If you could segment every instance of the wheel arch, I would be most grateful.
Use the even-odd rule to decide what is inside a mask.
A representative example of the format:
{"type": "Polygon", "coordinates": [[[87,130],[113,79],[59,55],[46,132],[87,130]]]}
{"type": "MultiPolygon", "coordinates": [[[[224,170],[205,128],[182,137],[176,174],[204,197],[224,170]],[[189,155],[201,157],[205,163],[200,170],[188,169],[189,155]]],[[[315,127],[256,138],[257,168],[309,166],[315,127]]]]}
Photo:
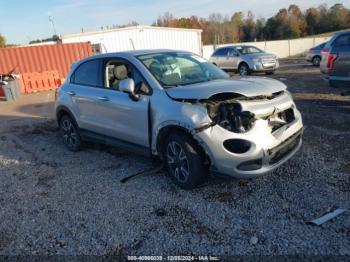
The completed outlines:
{"type": "Polygon", "coordinates": [[[166,139],[168,135],[174,132],[179,132],[187,135],[191,137],[197,144],[204,154],[206,158],[209,162],[212,162],[212,158],[210,153],[206,150],[207,148],[201,144],[199,140],[195,137],[191,131],[191,130],[184,126],[174,124],[170,124],[160,128],[157,134],[156,141],[156,152],[158,156],[161,160],[163,160],[162,151],[162,146],[166,139]]]}
{"type": "Polygon", "coordinates": [[[246,61],[241,61],[238,65],[237,69],[239,70],[240,66],[243,64],[247,65],[248,69],[251,70],[251,69],[249,65],[246,61]]]}
{"type": "Polygon", "coordinates": [[[74,122],[78,127],[77,123],[76,118],[75,118],[73,113],[65,106],[61,105],[62,106],[58,106],[56,110],[56,120],[58,125],[60,126],[60,122],[61,118],[65,115],[68,115],[74,122]]]}
{"type": "Polygon", "coordinates": [[[184,133],[193,137],[189,129],[186,128],[182,126],[173,124],[169,124],[160,128],[157,134],[156,139],[156,151],[160,159],[162,159],[163,158],[162,153],[162,146],[166,139],[169,134],[175,132],[179,132],[184,133]]]}

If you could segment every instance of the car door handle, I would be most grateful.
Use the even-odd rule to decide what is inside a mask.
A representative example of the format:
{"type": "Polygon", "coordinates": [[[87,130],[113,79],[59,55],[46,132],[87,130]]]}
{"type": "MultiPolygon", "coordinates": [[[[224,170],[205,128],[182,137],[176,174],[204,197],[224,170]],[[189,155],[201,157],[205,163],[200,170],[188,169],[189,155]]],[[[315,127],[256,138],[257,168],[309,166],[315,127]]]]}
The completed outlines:
{"type": "Polygon", "coordinates": [[[107,97],[98,97],[96,98],[100,101],[106,102],[109,101],[109,98],[107,97]]]}
{"type": "Polygon", "coordinates": [[[71,96],[75,96],[77,94],[73,91],[68,91],[67,94],[71,96]]]}

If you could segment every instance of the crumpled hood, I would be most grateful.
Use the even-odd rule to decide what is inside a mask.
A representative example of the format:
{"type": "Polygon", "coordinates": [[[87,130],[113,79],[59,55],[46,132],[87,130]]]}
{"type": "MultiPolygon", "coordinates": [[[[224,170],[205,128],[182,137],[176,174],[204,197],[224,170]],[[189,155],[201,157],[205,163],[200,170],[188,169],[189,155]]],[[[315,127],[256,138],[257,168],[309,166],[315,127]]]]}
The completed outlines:
{"type": "Polygon", "coordinates": [[[286,85],[279,81],[272,79],[264,77],[243,77],[236,79],[224,79],[201,83],[183,86],[174,87],[166,89],[167,94],[172,98],[177,99],[207,99],[216,94],[223,93],[235,93],[240,94],[247,97],[251,97],[263,95],[270,95],[274,93],[282,91],[286,89],[286,85]]]}

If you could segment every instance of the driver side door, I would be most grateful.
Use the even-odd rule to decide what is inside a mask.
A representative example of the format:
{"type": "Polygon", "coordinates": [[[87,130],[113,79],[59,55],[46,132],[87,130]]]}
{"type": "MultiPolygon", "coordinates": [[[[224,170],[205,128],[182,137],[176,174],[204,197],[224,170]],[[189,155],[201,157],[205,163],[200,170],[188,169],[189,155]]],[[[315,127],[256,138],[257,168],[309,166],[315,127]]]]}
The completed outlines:
{"type": "Polygon", "coordinates": [[[139,146],[145,147],[149,148],[149,135],[148,110],[151,90],[150,87],[137,69],[130,63],[123,59],[112,58],[110,59],[106,59],[103,64],[103,72],[104,86],[99,90],[99,94],[96,98],[96,115],[99,115],[97,127],[99,132],[103,135],[139,146]],[[142,86],[144,90],[149,90],[149,92],[145,91],[146,92],[139,91],[140,97],[137,101],[130,98],[129,94],[119,91],[118,85],[113,86],[109,83],[114,70],[113,66],[125,66],[127,69],[127,73],[126,78],[131,78],[134,80],[136,89],[138,89],[142,86]]]}

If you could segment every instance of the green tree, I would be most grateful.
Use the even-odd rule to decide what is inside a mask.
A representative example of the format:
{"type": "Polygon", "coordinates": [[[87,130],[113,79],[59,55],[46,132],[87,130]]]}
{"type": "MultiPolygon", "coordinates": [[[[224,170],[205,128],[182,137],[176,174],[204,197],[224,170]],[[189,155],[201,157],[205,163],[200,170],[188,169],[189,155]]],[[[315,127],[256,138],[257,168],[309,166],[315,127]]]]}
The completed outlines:
{"type": "Polygon", "coordinates": [[[338,30],[345,29],[349,26],[348,15],[349,17],[349,9],[345,8],[342,4],[334,4],[329,10],[327,15],[327,19],[329,26],[328,30],[330,31],[334,31],[338,30]]]}
{"type": "Polygon", "coordinates": [[[243,38],[243,32],[244,20],[244,16],[242,12],[236,12],[232,15],[231,20],[231,24],[232,26],[236,32],[235,36],[234,34],[233,36],[233,40],[234,42],[238,42],[242,40],[243,38]]]}
{"type": "Polygon", "coordinates": [[[5,37],[0,34],[0,48],[2,48],[6,47],[6,41],[5,37]]]}
{"type": "Polygon", "coordinates": [[[272,17],[267,20],[264,30],[266,34],[266,39],[269,40],[275,39],[275,33],[277,29],[278,25],[278,23],[275,17],[272,17]]]}
{"type": "Polygon", "coordinates": [[[290,33],[289,21],[289,17],[287,9],[284,8],[279,10],[275,17],[275,26],[274,31],[270,32],[272,33],[272,38],[270,39],[276,39],[276,40],[288,38],[290,33]]]}
{"type": "Polygon", "coordinates": [[[326,5],[322,5],[316,8],[310,8],[302,12],[298,5],[292,4],[287,8],[281,9],[273,16],[266,20],[263,18],[255,19],[252,12],[248,12],[246,19],[242,12],[236,12],[229,18],[224,16],[220,13],[211,14],[208,18],[200,18],[195,16],[187,17],[177,18],[168,12],[158,18],[154,25],[169,27],[194,28],[203,29],[202,40],[204,44],[220,44],[244,41],[265,40],[274,40],[294,38],[300,37],[348,28],[350,27],[350,10],[345,7],[341,4],[337,4],[328,9],[326,5]]]}
{"type": "Polygon", "coordinates": [[[250,11],[248,11],[248,13],[247,17],[244,21],[243,31],[244,33],[244,41],[254,41],[256,37],[256,27],[253,13],[250,11]]]}
{"type": "Polygon", "coordinates": [[[292,38],[296,38],[301,37],[306,35],[307,28],[307,24],[305,20],[305,17],[298,6],[294,4],[291,4],[288,9],[289,29],[289,37],[292,38]]]}
{"type": "Polygon", "coordinates": [[[306,10],[305,17],[306,22],[307,26],[307,32],[309,35],[313,35],[317,33],[318,31],[319,16],[319,12],[317,8],[310,8],[306,10]]]}
{"type": "Polygon", "coordinates": [[[328,9],[326,5],[324,4],[322,5],[321,5],[316,9],[318,9],[319,19],[316,33],[320,33],[327,32],[330,30],[329,24],[327,20],[328,18],[328,9]]]}
{"type": "Polygon", "coordinates": [[[256,20],[256,36],[257,40],[262,41],[260,40],[265,40],[267,36],[266,27],[266,20],[264,18],[260,18],[256,20]]]}

